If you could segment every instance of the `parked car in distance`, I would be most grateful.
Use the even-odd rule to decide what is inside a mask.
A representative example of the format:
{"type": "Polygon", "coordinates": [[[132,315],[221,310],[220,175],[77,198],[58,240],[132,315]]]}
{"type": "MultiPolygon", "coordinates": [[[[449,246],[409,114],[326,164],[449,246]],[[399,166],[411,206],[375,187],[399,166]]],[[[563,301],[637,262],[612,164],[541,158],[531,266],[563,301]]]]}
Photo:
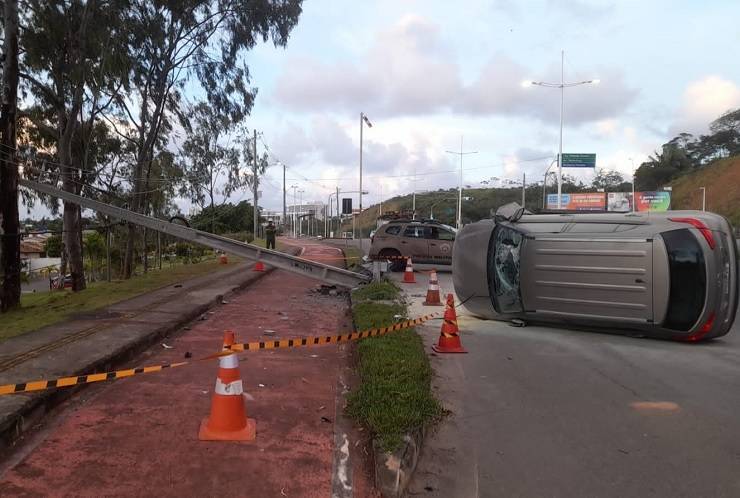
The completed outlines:
{"type": "Polygon", "coordinates": [[[456,239],[453,260],[453,277],[456,293],[467,309],[481,317],[506,320],[517,318],[526,321],[611,330],[636,330],[642,335],[688,341],[697,341],[721,336],[730,332],[738,307],[738,250],[730,224],[721,216],[703,211],[678,211],[638,213],[551,214],[535,215],[509,209],[509,213],[468,225],[461,230],[456,239]]]}
{"type": "Polygon", "coordinates": [[[402,219],[391,221],[379,227],[371,237],[370,259],[388,259],[392,271],[403,271],[406,263],[405,258],[410,257],[414,263],[444,265],[452,265],[452,256],[456,232],[454,228],[434,220],[419,220],[402,219]]]}
{"type": "Polygon", "coordinates": [[[72,288],[73,281],[72,280],[72,276],[67,274],[62,281],[60,276],[50,278],[50,289],[72,288]]]}

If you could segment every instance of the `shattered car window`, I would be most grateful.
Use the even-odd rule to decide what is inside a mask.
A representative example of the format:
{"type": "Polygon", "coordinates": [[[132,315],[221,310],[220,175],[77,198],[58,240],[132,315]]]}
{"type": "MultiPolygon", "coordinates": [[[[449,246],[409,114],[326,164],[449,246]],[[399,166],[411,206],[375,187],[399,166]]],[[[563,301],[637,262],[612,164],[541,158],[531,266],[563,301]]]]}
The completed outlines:
{"type": "Polygon", "coordinates": [[[488,267],[490,291],[496,311],[500,313],[513,313],[523,311],[520,293],[520,254],[523,238],[519,232],[503,226],[498,226],[494,232],[489,250],[489,260],[488,267]]]}

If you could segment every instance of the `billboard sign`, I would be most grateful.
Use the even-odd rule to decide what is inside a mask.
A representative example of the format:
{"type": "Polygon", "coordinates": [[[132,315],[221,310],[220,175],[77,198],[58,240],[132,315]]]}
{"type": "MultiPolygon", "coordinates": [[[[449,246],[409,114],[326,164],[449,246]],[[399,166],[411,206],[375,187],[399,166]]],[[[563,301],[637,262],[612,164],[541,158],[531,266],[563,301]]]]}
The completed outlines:
{"type": "MultiPolygon", "coordinates": [[[[578,193],[562,194],[561,199],[561,209],[571,211],[604,211],[606,197],[604,193],[578,193]]],[[[557,202],[557,194],[548,194],[547,199],[547,209],[558,209],[557,202]]]]}
{"type": "Polygon", "coordinates": [[[670,207],[671,196],[671,192],[665,191],[657,191],[653,192],[636,192],[636,211],[668,211],[670,207]]]}
{"type": "MultiPolygon", "coordinates": [[[[635,192],[635,211],[665,211],[669,210],[670,206],[671,193],[668,191],[657,191],[653,192],[635,192]]],[[[607,210],[613,212],[629,212],[633,210],[633,202],[632,193],[628,192],[611,192],[607,194],[607,210]]]]}
{"type": "Polygon", "coordinates": [[[596,154],[584,153],[564,153],[562,156],[562,167],[579,168],[595,168],[596,160],[596,154]]]}
{"type": "Polygon", "coordinates": [[[633,201],[631,192],[609,192],[607,195],[607,211],[614,212],[632,212],[632,203],[633,201]]]}

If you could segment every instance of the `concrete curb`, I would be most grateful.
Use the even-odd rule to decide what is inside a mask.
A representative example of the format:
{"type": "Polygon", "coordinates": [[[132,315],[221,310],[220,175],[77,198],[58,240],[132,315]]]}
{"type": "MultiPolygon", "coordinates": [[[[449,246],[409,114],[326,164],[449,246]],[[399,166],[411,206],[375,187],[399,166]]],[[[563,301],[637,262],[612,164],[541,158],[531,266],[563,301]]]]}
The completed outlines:
{"type": "Polygon", "coordinates": [[[402,447],[393,452],[382,451],[374,439],[373,444],[375,476],[375,486],[385,498],[396,498],[404,496],[417,465],[422,446],[427,432],[426,427],[404,435],[402,447]]]}
{"type": "MultiPolygon", "coordinates": [[[[100,356],[92,360],[68,375],[79,375],[113,370],[118,366],[132,359],[168,335],[180,329],[203,314],[214,306],[221,303],[223,299],[246,288],[272,272],[276,268],[267,266],[265,272],[250,273],[246,278],[225,293],[216,295],[206,303],[192,308],[175,318],[169,323],[153,330],[148,334],[100,356]]],[[[24,401],[18,404],[13,411],[4,415],[0,420],[0,459],[10,452],[19,438],[37,424],[58,405],[86,386],[82,385],[74,388],[42,391],[30,394],[12,395],[22,397],[24,401]]]]}

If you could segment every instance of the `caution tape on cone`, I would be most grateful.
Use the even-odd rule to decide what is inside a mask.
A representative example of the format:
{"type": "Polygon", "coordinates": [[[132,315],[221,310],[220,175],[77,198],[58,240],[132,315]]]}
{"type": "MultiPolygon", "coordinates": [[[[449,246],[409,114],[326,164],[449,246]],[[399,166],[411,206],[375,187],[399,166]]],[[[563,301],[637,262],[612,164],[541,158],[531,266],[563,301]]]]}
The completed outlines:
{"type": "MultiPolygon", "coordinates": [[[[210,360],[242,351],[320,346],[354,341],[366,338],[380,336],[393,332],[410,328],[442,315],[442,313],[432,313],[421,317],[396,323],[392,325],[331,336],[312,336],[300,338],[271,341],[264,341],[234,344],[226,347],[223,351],[197,359],[196,362],[210,360]]],[[[39,391],[54,388],[63,388],[92,383],[121,379],[143,374],[154,373],[169,369],[195,364],[191,361],[127,369],[109,372],[80,375],[47,380],[38,380],[13,384],[0,385],[0,396],[28,392],[39,391]]]]}

